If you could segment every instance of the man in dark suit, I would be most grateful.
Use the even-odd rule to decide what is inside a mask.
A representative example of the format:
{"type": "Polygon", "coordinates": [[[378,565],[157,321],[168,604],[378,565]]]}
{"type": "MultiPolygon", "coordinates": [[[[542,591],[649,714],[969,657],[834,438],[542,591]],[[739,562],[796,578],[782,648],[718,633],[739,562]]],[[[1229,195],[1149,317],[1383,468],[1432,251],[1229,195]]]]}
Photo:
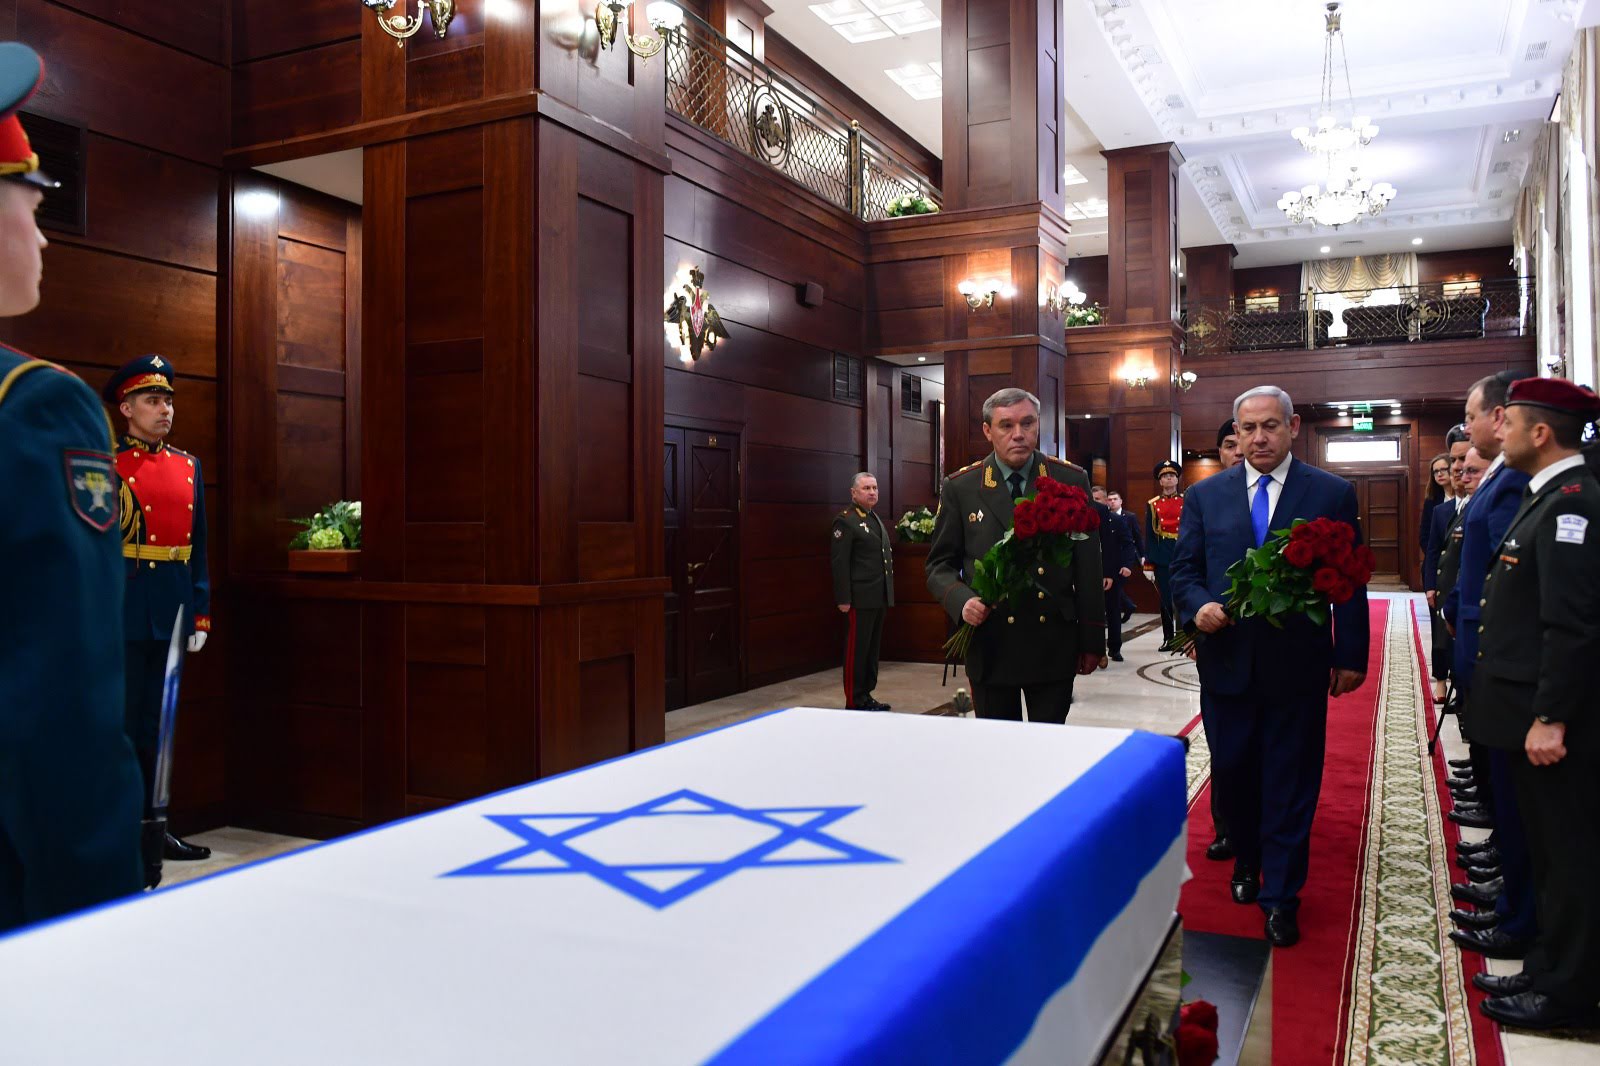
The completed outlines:
{"type": "Polygon", "coordinates": [[[1600,831],[1592,815],[1600,806],[1600,744],[1595,733],[1594,669],[1600,650],[1600,486],[1579,453],[1584,424],[1600,415],[1600,400],[1567,380],[1531,378],[1516,382],[1508,393],[1502,452],[1509,468],[1531,476],[1516,515],[1496,547],[1484,590],[1478,671],[1469,712],[1481,741],[1507,760],[1532,849],[1538,917],[1537,939],[1519,975],[1475,978],[1473,983],[1494,995],[1481,1006],[1485,1014],[1503,1024],[1537,1029],[1600,1025],[1600,897],[1600,831]]]}
{"type": "Polygon", "coordinates": [[[1450,460],[1449,473],[1453,495],[1437,504],[1430,513],[1430,528],[1425,532],[1424,541],[1425,550],[1422,568],[1422,584],[1432,620],[1432,675],[1436,683],[1435,700],[1442,700],[1444,693],[1443,686],[1450,676],[1450,665],[1453,654],[1453,640],[1444,624],[1439,608],[1448,588],[1441,591],[1438,572],[1440,560],[1453,528],[1457,528],[1466,499],[1461,477],[1470,443],[1464,426],[1455,426],[1446,435],[1446,447],[1450,460]]]}
{"type": "Polygon", "coordinates": [[[1137,549],[1127,520],[1109,509],[1109,494],[1103,486],[1094,486],[1092,490],[1093,500],[1101,517],[1101,542],[1108,653],[1111,661],[1122,662],[1121,602],[1126,582],[1139,565],[1137,549]]]}
{"type": "Polygon", "coordinates": [[[830,558],[835,603],[848,619],[843,681],[847,709],[890,711],[890,705],[878,701],[872,693],[877,680],[882,631],[887,608],[893,606],[893,548],[889,532],[875,511],[880,492],[874,475],[862,471],[853,476],[850,488],[852,505],[837,515],[832,524],[830,558]]]}
{"type": "Polygon", "coordinates": [[[1444,601],[1443,612],[1455,638],[1452,672],[1457,691],[1462,694],[1462,728],[1472,748],[1478,805],[1459,804],[1447,816],[1461,824],[1494,829],[1495,852],[1479,856],[1476,880],[1483,882],[1498,870],[1500,891],[1491,908],[1500,920],[1496,926],[1453,930],[1449,936],[1464,950],[1475,951],[1491,958],[1523,958],[1537,931],[1537,911],[1534,897],[1532,861],[1507,754],[1485,744],[1480,720],[1483,703],[1471,697],[1479,657],[1480,614],[1485,579],[1497,547],[1518,511],[1529,475],[1506,466],[1499,439],[1505,423],[1507,391],[1514,373],[1502,372],[1474,383],[1465,406],[1465,424],[1474,450],[1491,463],[1463,513],[1458,583],[1444,601]]]}
{"type": "Polygon", "coordinates": [[[1238,904],[1258,902],[1265,913],[1265,936],[1277,948],[1298,941],[1298,893],[1307,878],[1310,833],[1322,776],[1328,698],[1352,691],[1364,683],[1368,660],[1369,622],[1365,587],[1332,611],[1332,629],[1301,616],[1286,619],[1281,630],[1258,618],[1235,622],[1223,607],[1230,581],[1225,571],[1276,530],[1288,528],[1295,519],[1329,518],[1360,528],[1356,492],[1349,482],[1292,458],[1290,448],[1301,423],[1286,392],[1271,385],[1245,391],[1233,404],[1244,463],[1200,482],[1188,491],[1172,568],[1173,596],[1180,621],[1207,635],[1198,649],[1202,709],[1215,775],[1223,782],[1222,801],[1236,858],[1230,893],[1238,904]]]}
{"type": "Polygon", "coordinates": [[[982,406],[983,433],[994,449],[989,456],[950,475],[944,483],[926,566],[928,588],[953,620],[977,626],[965,664],[978,717],[1021,720],[1024,693],[1029,721],[1063,723],[1070,706],[1075,675],[1093,673],[1105,652],[1105,625],[1099,536],[1075,542],[1070,567],[1041,566],[1035,582],[1036,598],[1022,603],[987,604],[972,591],[970,580],[976,562],[1010,530],[1015,499],[1035,494],[1037,477],[1046,476],[1090,494],[1086,472],[1074,464],[1039,453],[1039,400],[1025,390],[1007,387],[990,396],[982,406]]]}
{"type": "MultiPolygon", "coordinates": [[[[1219,792],[1225,785],[1221,785],[1214,771],[1210,774],[1209,803],[1213,823],[1214,839],[1206,848],[1206,859],[1213,861],[1225,861],[1235,858],[1235,852],[1229,838],[1227,819],[1219,792]]],[[[1217,430],[1217,449],[1222,471],[1227,471],[1243,461],[1243,454],[1234,422],[1230,416],[1217,430]]]]}
{"type": "MultiPolygon", "coordinates": [[[[123,729],[122,569],[111,427],[92,390],[71,372],[0,344],[0,431],[6,442],[0,465],[7,515],[0,527],[0,548],[10,563],[6,580],[7,610],[0,614],[0,932],[134,893],[141,888],[139,852],[140,770],[123,729]]],[[[22,316],[38,305],[44,241],[34,218],[45,191],[58,186],[43,175],[15,112],[45,79],[41,59],[23,44],[0,43],[0,248],[0,317],[22,316]]]]}
{"type": "MultiPolygon", "coordinates": [[[[1125,509],[1122,494],[1110,490],[1107,495],[1107,505],[1114,518],[1121,522],[1128,533],[1134,546],[1136,564],[1134,568],[1136,572],[1141,571],[1144,554],[1144,546],[1139,523],[1130,512],[1125,509]]],[[[1118,620],[1122,625],[1127,624],[1135,610],[1135,605],[1129,592],[1125,581],[1120,595],[1118,620]]]]}

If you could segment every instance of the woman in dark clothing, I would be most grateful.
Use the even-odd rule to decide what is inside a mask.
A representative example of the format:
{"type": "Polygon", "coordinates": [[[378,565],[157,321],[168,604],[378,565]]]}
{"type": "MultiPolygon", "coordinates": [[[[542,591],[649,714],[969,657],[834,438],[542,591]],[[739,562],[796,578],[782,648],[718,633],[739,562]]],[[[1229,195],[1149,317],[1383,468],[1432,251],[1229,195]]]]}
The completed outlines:
{"type": "Polygon", "coordinates": [[[1430,478],[1426,489],[1418,535],[1419,545],[1426,559],[1433,512],[1437,504],[1454,496],[1450,475],[1450,456],[1446,453],[1441,453],[1432,459],[1430,465],[1430,478]]]}

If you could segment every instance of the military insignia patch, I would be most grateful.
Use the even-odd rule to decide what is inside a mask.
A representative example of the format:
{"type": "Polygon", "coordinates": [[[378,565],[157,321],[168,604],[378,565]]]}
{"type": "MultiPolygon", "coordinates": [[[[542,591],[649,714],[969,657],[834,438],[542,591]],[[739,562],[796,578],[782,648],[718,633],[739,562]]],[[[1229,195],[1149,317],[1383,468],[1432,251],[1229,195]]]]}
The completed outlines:
{"type": "Polygon", "coordinates": [[[1561,486],[1560,490],[1562,494],[1577,494],[1582,492],[1583,485],[1579,484],[1561,486]]]}
{"type": "Polygon", "coordinates": [[[837,539],[841,539],[843,535],[842,530],[835,528],[833,531],[833,536],[837,539]]]}
{"type": "Polygon", "coordinates": [[[63,454],[65,476],[69,500],[75,513],[95,530],[103,532],[111,528],[117,517],[117,490],[115,468],[110,455],[102,452],[66,450],[63,454]]]}
{"type": "Polygon", "coordinates": [[[1557,516],[1557,523],[1556,542],[1582,545],[1585,541],[1587,526],[1590,522],[1586,517],[1568,514],[1557,516]]]}

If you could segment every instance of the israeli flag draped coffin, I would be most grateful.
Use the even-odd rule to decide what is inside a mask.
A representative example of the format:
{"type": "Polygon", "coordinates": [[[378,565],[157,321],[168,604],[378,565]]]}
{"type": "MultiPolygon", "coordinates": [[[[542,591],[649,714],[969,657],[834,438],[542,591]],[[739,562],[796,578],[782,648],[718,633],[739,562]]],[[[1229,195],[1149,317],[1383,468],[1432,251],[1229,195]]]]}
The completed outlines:
{"type": "Polygon", "coordinates": [[[0,1059],[20,1063],[697,1063],[1092,1063],[1168,935],[1184,870],[1185,783],[1181,745],[1174,739],[1124,731],[797,708],[42,926],[0,940],[0,1059]]]}

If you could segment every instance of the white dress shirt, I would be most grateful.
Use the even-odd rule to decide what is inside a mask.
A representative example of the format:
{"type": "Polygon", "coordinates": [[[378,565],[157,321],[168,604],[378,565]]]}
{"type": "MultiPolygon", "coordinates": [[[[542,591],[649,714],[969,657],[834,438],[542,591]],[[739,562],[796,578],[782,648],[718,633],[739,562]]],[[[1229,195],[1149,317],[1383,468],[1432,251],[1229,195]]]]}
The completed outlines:
{"type": "Polygon", "coordinates": [[[1247,492],[1247,509],[1253,509],[1256,494],[1260,487],[1260,479],[1264,472],[1272,478],[1265,487],[1268,493],[1269,509],[1269,531],[1271,527],[1271,519],[1282,493],[1289,468],[1293,460],[1292,454],[1285,457],[1271,472],[1258,471],[1247,459],[1244,463],[1247,492]]]}
{"type": "Polygon", "coordinates": [[[1584,455],[1578,454],[1558,460],[1545,468],[1531,478],[1528,487],[1531,494],[1537,494],[1554,479],[1566,471],[1585,464],[1584,455]]]}

